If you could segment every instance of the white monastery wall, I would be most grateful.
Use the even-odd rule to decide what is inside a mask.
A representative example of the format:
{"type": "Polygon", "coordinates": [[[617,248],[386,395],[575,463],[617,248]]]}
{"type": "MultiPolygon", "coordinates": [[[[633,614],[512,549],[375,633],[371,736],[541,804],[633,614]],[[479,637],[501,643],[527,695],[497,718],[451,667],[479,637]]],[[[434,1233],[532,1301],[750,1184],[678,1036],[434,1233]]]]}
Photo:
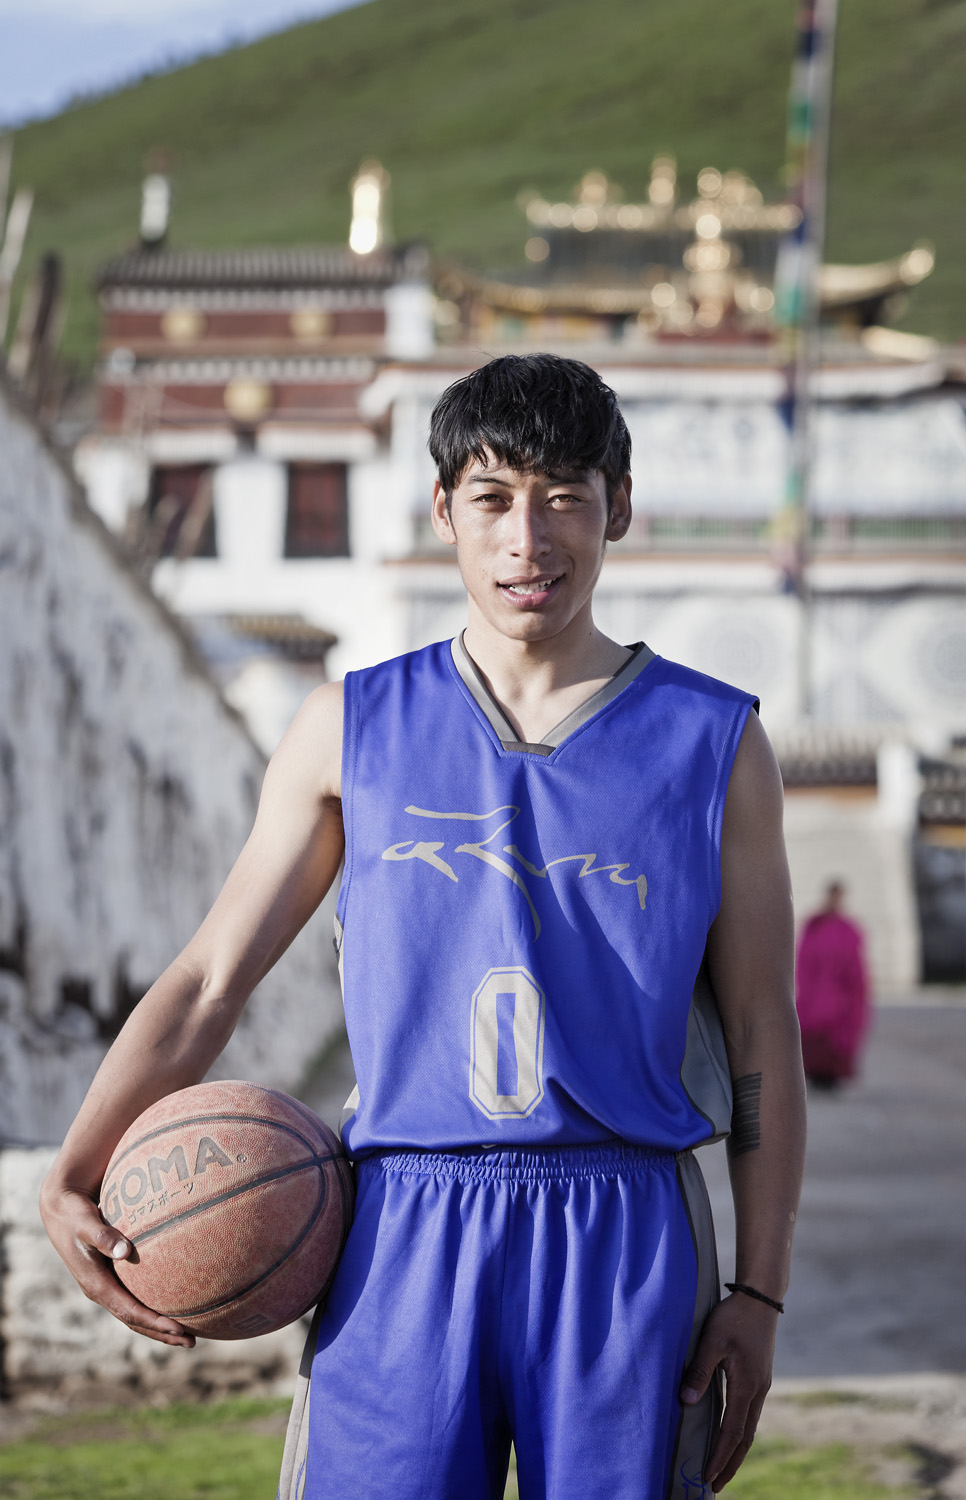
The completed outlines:
{"type": "MultiPolygon", "coordinates": [[[[457,572],[444,548],[429,563],[427,520],[435,470],[426,443],[432,405],[459,369],[428,366],[384,368],[361,395],[361,414],[381,428],[382,440],[358,427],[337,432],[269,424],[257,436],[257,457],[241,455],[231,433],[151,434],[142,446],[97,436],[85,439],[74,458],[96,509],[116,528],[129,507],[145,498],[146,454],[156,461],[203,459],[222,466],[215,477],[218,558],[163,559],[154,572],[154,588],[173,609],[186,615],[294,612],[338,637],[326,668],[332,678],[458,630],[466,618],[457,572]],[[350,558],[284,558],[284,461],[336,458],[348,464],[350,558]]],[[[809,712],[826,724],[900,723],[937,742],[966,727],[966,601],[961,570],[938,550],[906,557],[897,539],[881,550],[813,560],[809,658],[809,712]]],[[[765,522],[782,500],[788,441],[776,407],[782,380],[774,370],[641,367],[602,369],[620,395],[634,442],[634,508],[641,520],[765,522]]],[[[780,592],[780,580],[769,557],[650,555],[646,527],[634,544],[610,548],[596,598],[601,627],[622,640],[645,639],[660,651],[760,693],[770,728],[794,725],[803,715],[798,679],[804,623],[799,603],[780,592]]],[[[959,515],[966,501],[966,416],[960,403],[934,391],[941,374],[933,365],[884,367],[824,368],[817,381],[811,504],[821,518],[912,522],[959,515]]],[[[259,699],[278,698],[261,716],[274,727],[288,712],[289,689],[262,666],[259,680],[240,685],[235,700],[255,725],[259,699]]]]}
{"type": "MultiPolygon", "coordinates": [[[[595,620],[610,637],[629,644],[642,639],[661,654],[759,695],[763,721],[770,734],[801,723],[802,632],[809,629],[804,661],[815,723],[851,728],[874,725],[937,747],[966,730],[966,595],[960,566],[940,561],[919,567],[914,577],[905,566],[816,565],[816,594],[807,623],[799,600],[783,592],[769,561],[720,561],[623,558],[619,544],[609,551],[595,595],[595,620]]],[[[404,650],[455,634],[466,622],[465,596],[456,567],[435,561],[390,569],[408,596],[404,650]]]]}
{"type": "MultiPolygon", "coordinates": [[[[100,521],[84,505],[66,471],[29,422],[0,391],[0,1142],[55,1143],[61,1138],[118,1024],[136,1000],[195,930],[217,893],[251,826],[265,763],[239,718],[228,708],[174,621],[128,569],[100,521]]],[[[341,1007],[331,948],[331,896],[251,1001],[216,1071],[291,1089],[339,1023],[341,1007]]]]}

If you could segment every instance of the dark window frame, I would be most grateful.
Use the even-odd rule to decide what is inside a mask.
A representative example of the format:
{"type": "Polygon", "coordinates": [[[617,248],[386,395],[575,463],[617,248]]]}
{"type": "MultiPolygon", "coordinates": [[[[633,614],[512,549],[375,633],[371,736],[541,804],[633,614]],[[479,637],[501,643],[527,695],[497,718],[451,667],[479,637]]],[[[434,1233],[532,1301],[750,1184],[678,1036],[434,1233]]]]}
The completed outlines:
{"type": "Polygon", "coordinates": [[[300,462],[288,464],[285,559],[327,558],[344,558],[350,556],[348,500],[348,466],[344,463],[319,463],[300,462]]]}
{"type": "MultiPolygon", "coordinates": [[[[203,485],[213,485],[215,465],[209,463],[157,464],[151,470],[147,507],[149,524],[154,526],[159,506],[168,498],[175,503],[175,509],[166,523],[156,545],[158,557],[178,556],[182,530],[192,505],[196,500],[203,485]]],[[[213,558],[217,556],[217,548],[213,508],[210,488],[207,498],[208,511],[202,526],[197,544],[190,551],[190,557],[213,558]]]]}

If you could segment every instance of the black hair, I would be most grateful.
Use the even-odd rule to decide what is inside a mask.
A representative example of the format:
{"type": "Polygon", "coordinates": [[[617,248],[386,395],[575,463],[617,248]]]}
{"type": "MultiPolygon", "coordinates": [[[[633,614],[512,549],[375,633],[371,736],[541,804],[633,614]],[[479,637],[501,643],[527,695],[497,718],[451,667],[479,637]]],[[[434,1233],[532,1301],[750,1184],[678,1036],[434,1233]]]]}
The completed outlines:
{"type": "Polygon", "coordinates": [[[432,412],[429,447],[448,501],[472,457],[485,463],[487,449],[502,463],[525,472],[565,473],[574,470],[603,472],[609,503],[630,467],[631,440],[615,394],[589,366],[580,361],[549,354],[498,357],[446,389],[432,412]]]}

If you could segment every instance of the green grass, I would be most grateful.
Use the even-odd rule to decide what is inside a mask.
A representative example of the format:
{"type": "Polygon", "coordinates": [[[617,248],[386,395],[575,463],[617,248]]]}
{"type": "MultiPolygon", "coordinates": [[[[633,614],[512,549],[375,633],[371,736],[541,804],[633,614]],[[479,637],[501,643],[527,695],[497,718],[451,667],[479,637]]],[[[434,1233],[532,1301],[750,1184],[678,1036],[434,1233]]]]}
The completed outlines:
{"type": "Polygon", "coordinates": [[[793,1394],[784,1398],[796,1406],[806,1409],[843,1405],[868,1405],[868,1397],[863,1393],[842,1389],[816,1389],[793,1394]]]}
{"type": "Polygon", "coordinates": [[[106,1500],[270,1500],[277,1487],[287,1403],[237,1400],[210,1407],[180,1405],[161,1410],[113,1411],[47,1421],[28,1439],[0,1446],[0,1496],[5,1500],[106,1500]]]}
{"type": "Polygon", "coordinates": [[[844,1444],[833,1444],[812,1448],[801,1448],[776,1440],[762,1440],[755,1444],[740,1470],[725,1492],[730,1500],[801,1500],[897,1500],[914,1492],[884,1486],[870,1477],[866,1464],[844,1444]]]}
{"type": "MultiPolygon", "coordinates": [[[[0,1496],[5,1500],[179,1500],[269,1500],[275,1491],[281,1454],[286,1402],[236,1400],[213,1406],[175,1406],[160,1410],[115,1410],[47,1420],[27,1439],[0,1446],[0,1496]]],[[[842,1444],[804,1450],[784,1443],[763,1441],[755,1446],[727,1493],[737,1500],[871,1500],[899,1500],[904,1493],[874,1483],[855,1454],[842,1444]]],[[[506,1493],[507,1500],[518,1500],[515,1469],[512,1465],[506,1493]]]]}
{"type": "MultiPolygon", "coordinates": [[[[868,1475],[866,1467],[849,1448],[836,1444],[806,1450],[777,1440],[762,1440],[754,1446],[738,1474],[724,1492],[732,1500],[804,1500],[905,1500],[912,1492],[888,1488],[873,1481],[868,1475]]],[[[518,1500],[515,1463],[511,1462],[511,1467],[505,1500],[518,1500]]]]}
{"type": "MultiPolygon", "coordinates": [[[[348,219],[348,182],[363,155],[377,155],[392,174],[394,228],[398,239],[425,238],[439,253],[482,267],[523,265],[524,222],[514,199],[522,187],[566,195],[584,170],[602,167],[632,199],[644,195],[651,156],[662,149],[675,152],[686,192],[704,164],[747,170],[769,198],[781,194],[786,98],[793,41],[794,0],[607,0],[370,0],[367,4],[163,74],[17,132],[14,181],[33,185],[38,196],[24,269],[49,247],[65,254],[72,293],[64,352],[85,365],[94,356],[98,317],[89,284],[99,262],[129,245],[136,234],[140,180],[151,149],[169,149],[176,179],[172,244],[198,247],[345,241],[348,219]]],[[[966,117],[960,65],[966,43],[964,0],[849,0],[841,9],[831,168],[828,257],[843,260],[875,259],[899,253],[923,236],[938,246],[937,270],[913,298],[903,326],[948,340],[966,335],[966,200],[961,181],[961,147],[966,117]]]]}
{"type": "Polygon", "coordinates": [[[843,1406],[859,1406],[880,1411],[899,1411],[903,1409],[904,1404],[901,1400],[887,1396],[872,1396],[867,1393],[842,1389],[818,1389],[792,1394],[785,1394],[784,1400],[794,1406],[804,1409],[843,1406]]]}

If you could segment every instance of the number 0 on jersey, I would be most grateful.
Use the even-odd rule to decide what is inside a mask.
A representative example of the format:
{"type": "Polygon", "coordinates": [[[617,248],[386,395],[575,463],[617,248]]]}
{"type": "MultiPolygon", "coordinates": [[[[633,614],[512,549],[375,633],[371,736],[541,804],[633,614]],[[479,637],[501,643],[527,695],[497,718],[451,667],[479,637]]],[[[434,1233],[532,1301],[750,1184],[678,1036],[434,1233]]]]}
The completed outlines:
{"type": "Polygon", "coordinates": [[[543,990],[524,967],[491,968],[473,995],[471,1014],[470,1098],[489,1119],[530,1116],[543,1097],[543,1058],[545,999],[543,990]]]}

